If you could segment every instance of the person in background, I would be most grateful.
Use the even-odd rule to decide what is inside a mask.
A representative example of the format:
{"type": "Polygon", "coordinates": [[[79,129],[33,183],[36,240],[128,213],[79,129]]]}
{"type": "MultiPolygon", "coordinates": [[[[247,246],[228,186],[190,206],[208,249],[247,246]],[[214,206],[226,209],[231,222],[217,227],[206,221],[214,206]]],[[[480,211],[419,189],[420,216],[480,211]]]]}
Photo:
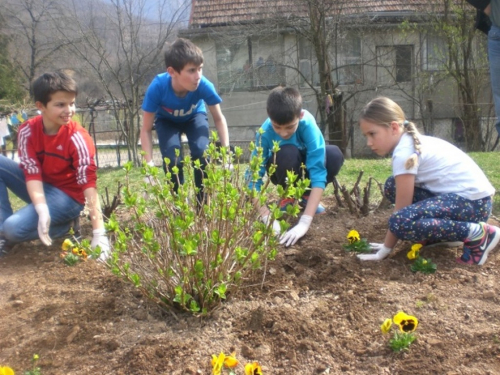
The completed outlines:
{"type": "MultiPolygon", "coordinates": [[[[162,159],[168,158],[170,162],[168,166],[163,162],[164,171],[171,170],[176,165],[179,169],[179,179],[181,184],[184,182],[181,134],[185,134],[187,138],[192,160],[201,160],[202,171],[195,169],[195,185],[201,190],[197,197],[199,203],[203,203],[203,171],[207,162],[203,156],[209,142],[209,127],[206,110],[206,104],[212,116],[222,147],[229,147],[229,138],[226,120],[220,108],[221,99],[211,82],[202,75],[203,62],[203,55],[200,49],[188,40],[179,38],[165,51],[165,60],[166,72],[156,76],[148,88],[142,105],[143,113],[143,123],[140,135],[142,149],[145,153],[145,160],[150,165],[154,165],[153,158],[152,130],[154,125],[158,137],[162,159]],[[176,157],[176,150],[180,151],[180,158],[176,157]]],[[[177,176],[171,176],[177,190],[178,187],[177,176]]]]}
{"type": "Polygon", "coordinates": [[[482,265],[500,240],[500,228],[486,223],[491,213],[494,189],[481,169],[469,156],[453,145],[441,139],[420,134],[414,124],[406,119],[403,111],[397,103],[386,97],[379,97],[374,99],[365,106],[360,115],[360,129],[367,139],[367,144],[377,155],[384,156],[392,153],[392,164],[393,176],[389,177],[385,183],[385,195],[395,206],[395,210],[389,219],[388,228],[383,243],[374,243],[370,244],[375,253],[357,255],[360,260],[382,260],[390,254],[398,240],[417,242],[427,245],[450,241],[463,242],[463,254],[456,260],[463,264],[482,265]]]}
{"type": "Polygon", "coordinates": [[[466,0],[477,9],[476,27],[488,35],[488,54],[490,73],[490,79],[493,96],[495,112],[497,119],[495,126],[498,134],[496,140],[492,149],[495,149],[500,140],[500,0],[466,0]]]}
{"type": "Polygon", "coordinates": [[[6,145],[8,141],[10,138],[10,114],[4,115],[5,114],[0,114],[0,141],[2,153],[2,155],[6,156],[7,154],[6,149],[6,145]]]}
{"type": "MultiPolygon", "coordinates": [[[[286,186],[287,171],[292,171],[302,179],[302,165],[306,166],[304,177],[310,179],[310,189],[304,195],[299,203],[304,210],[297,225],[281,236],[280,243],[289,246],[294,244],[307,233],[314,215],[324,213],[325,209],[320,202],[324,190],[327,184],[333,181],[343,165],[344,158],[340,149],[334,145],[325,146],[325,140],[312,114],[302,108],[302,97],[297,89],[290,87],[278,87],[272,90],[267,100],[267,112],[269,117],[263,124],[257,134],[255,144],[262,147],[264,160],[259,173],[260,177],[258,181],[248,183],[251,189],[256,188],[259,192],[262,185],[262,179],[271,166],[275,162],[278,167],[271,177],[271,182],[276,185],[286,186]],[[274,141],[279,142],[280,149],[274,159],[273,150],[274,141]]],[[[259,212],[262,220],[267,223],[269,219],[270,212],[267,206],[259,207],[259,212]]],[[[280,201],[280,209],[286,212],[286,207],[295,202],[293,198],[287,198],[280,201]]],[[[274,233],[278,235],[280,231],[280,225],[276,220],[273,224],[274,233]]],[[[250,158],[256,157],[258,150],[254,150],[250,158]]]]}
{"type": "Polygon", "coordinates": [[[37,239],[47,246],[52,245],[52,239],[66,235],[87,203],[93,230],[92,248],[101,247],[100,260],[105,260],[109,255],[109,244],[104,225],[99,198],[96,187],[97,177],[96,172],[97,168],[94,160],[95,148],[91,138],[85,129],[71,119],[75,112],[77,85],[73,78],[62,71],[45,73],[34,81],[33,88],[35,103],[41,114],[25,122],[18,130],[20,164],[0,155],[0,256],[15,243],[37,239]],[[8,190],[28,204],[14,213],[9,198],[8,190]]]}

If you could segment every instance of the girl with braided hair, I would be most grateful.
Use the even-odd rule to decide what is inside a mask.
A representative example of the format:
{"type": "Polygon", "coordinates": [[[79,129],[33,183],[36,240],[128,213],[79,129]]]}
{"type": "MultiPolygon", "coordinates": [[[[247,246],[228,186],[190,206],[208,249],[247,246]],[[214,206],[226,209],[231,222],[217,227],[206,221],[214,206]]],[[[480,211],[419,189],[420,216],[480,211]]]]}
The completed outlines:
{"type": "Polygon", "coordinates": [[[500,240],[500,228],[486,223],[491,212],[494,189],[481,169],[469,156],[453,145],[441,139],[420,134],[415,125],[406,119],[403,111],[397,103],[386,97],[378,97],[367,104],[362,111],[360,117],[360,129],[367,139],[367,145],[378,155],[382,156],[392,153],[392,163],[393,175],[386,180],[384,194],[395,206],[395,212],[389,217],[388,229],[383,244],[370,244],[374,253],[357,255],[362,260],[382,260],[388,256],[399,239],[422,243],[423,245],[438,244],[445,246],[457,246],[463,242],[463,255],[456,260],[460,263],[482,265],[486,260],[489,252],[494,249],[500,240]]]}

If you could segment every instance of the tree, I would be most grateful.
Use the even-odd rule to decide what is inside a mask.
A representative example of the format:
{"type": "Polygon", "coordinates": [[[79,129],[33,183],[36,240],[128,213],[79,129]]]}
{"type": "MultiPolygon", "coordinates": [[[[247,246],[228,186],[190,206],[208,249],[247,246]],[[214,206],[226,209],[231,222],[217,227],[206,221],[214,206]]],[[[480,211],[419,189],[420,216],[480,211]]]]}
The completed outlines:
{"type": "Polygon", "coordinates": [[[426,41],[420,47],[419,54],[426,54],[425,62],[413,75],[414,84],[411,92],[404,87],[400,87],[401,91],[417,104],[425,132],[430,134],[434,132],[433,118],[434,106],[434,101],[439,98],[438,88],[447,87],[450,92],[456,92],[458,104],[458,110],[464,129],[464,141],[468,151],[485,151],[492,132],[488,126],[485,133],[481,122],[482,111],[481,100],[486,97],[483,93],[488,86],[487,69],[488,65],[485,44],[485,38],[476,31],[474,25],[475,11],[464,1],[439,0],[441,1],[429,1],[426,7],[423,18],[417,22],[404,21],[401,28],[405,32],[418,33],[420,39],[426,41]],[[426,64],[429,69],[425,69],[426,64]]]}
{"type": "Polygon", "coordinates": [[[187,17],[191,2],[185,1],[158,0],[152,8],[153,2],[144,0],[112,0],[106,5],[96,0],[89,0],[86,4],[85,17],[80,10],[80,2],[73,0],[67,16],[72,21],[59,30],[62,35],[78,35],[77,39],[69,38],[65,39],[72,53],[86,63],[111,100],[114,115],[124,142],[127,146],[129,159],[139,164],[140,160],[137,148],[141,123],[140,118],[140,109],[145,90],[154,75],[164,70],[162,62],[162,53],[166,42],[174,37],[176,29],[187,17]]]}
{"type": "Polygon", "coordinates": [[[475,11],[463,0],[459,1],[443,0],[444,10],[443,17],[436,20],[435,25],[435,31],[446,39],[447,51],[444,62],[445,73],[456,83],[462,120],[464,126],[467,151],[485,151],[485,145],[481,121],[480,95],[485,86],[486,80],[485,67],[487,67],[487,58],[485,50],[478,50],[477,35],[474,25],[475,11]]]}
{"type": "Polygon", "coordinates": [[[18,67],[24,76],[24,81],[23,85],[29,92],[31,89],[31,83],[35,77],[44,66],[52,65],[61,55],[59,54],[65,45],[61,40],[55,28],[54,22],[65,22],[60,17],[60,10],[58,0],[4,0],[0,8],[5,16],[6,23],[12,40],[11,46],[13,50],[9,54],[16,67],[18,67]]]}
{"type": "MultiPolygon", "coordinates": [[[[0,101],[9,104],[21,101],[24,96],[24,91],[21,87],[18,72],[11,63],[8,58],[8,38],[0,33],[0,101]]],[[[0,14],[0,27],[5,24],[3,18],[0,14]]]]}

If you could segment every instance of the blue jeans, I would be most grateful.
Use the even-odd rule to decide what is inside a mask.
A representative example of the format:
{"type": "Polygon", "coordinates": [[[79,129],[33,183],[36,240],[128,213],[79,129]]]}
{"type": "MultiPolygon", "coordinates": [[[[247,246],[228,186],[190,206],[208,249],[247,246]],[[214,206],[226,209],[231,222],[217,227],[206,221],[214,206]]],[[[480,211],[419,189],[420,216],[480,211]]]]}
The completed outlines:
{"type": "MultiPolygon", "coordinates": [[[[180,123],[169,121],[165,119],[157,119],[155,125],[156,130],[159,142],[162,159],[167,158],[170,160],[168,167],[170,171],[176,165],[179,169],[179,183],[184,184],[183,161],[183,156],[181,142],[181,134],[184,133],[187,137],[192,161],[200,159],[202,170],[195,169],[194,173],[195,185],[202,190],[203,174],[206,165],[206,161],[203,155],[209,144],[209,127],[206,113],[197,113],[191,120],[180,123]],[[176,149],[180,152],[179,157],[176,157],[176,149]]],[[[172,176],[175,190],[178,188],[177,176],[172,176]]],[[[166,173],[166,165],[163,159],[163,167],[166,173]]]]}
{"type": "Polygon", "coordinates": [[[490,30],[488,34],[488,48],[489,64],[491,84],[492,89],[495,108],[495,113],[497,117],[497,121],[495,126],[498,133],[500,136],[500,27],[492,25],[490,30]]]}
{"type": "MultiPolygon", "coordinates": [[[[13,243],[33,240],[39,238],[38,233],[38,215],[32,203],[28,193],[24,173],[18,164],[12,160],[0,154],[0,236],[13,243]],[[24,207],[14,213],[9,199],[8,190],[28,204],[24,207]]],[[[68,233],[70,227],[71,221],[79,216],[84,206],[70,197],[65,193],[52,185],[45,183],[43,185],[45,195],[51,218],[49,234],[51,238],[56,238],[61,237],[68,233]]]]}

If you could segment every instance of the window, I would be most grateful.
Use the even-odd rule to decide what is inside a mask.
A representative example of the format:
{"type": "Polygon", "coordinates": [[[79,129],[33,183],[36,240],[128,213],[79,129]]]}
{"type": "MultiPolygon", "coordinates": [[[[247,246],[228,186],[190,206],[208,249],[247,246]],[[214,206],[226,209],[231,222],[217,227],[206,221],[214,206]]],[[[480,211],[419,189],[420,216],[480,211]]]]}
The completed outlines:
{"type": "Polygon", "coordinates": [[[313,46],[311,42],[303,38],[299,39],[299,70],[301,74],[300,82],[302,87],[310,85],[316,86],[316,87],[320,85],[319,79],[318,66],[317,60],[315,56],[313,46]]]}
{"type": "Polygon", "coordinates": [[[413,53],[413,46],[409,45],[401,45],[397,46],[377,46],[377,82],[380,84],[389,84],[410,82],[412,79],[413,67],[412,69],[413,53]]]}
{"type": "Polygon", "coordinates": [[[443,70],[446,62],[447,50],[446,44],[445,40],[441,37],[436,35],[427,35],[425,42],[425,46],[423,52],[424,63],[423,66],[424,70],[435,71],[443,70]]]}
{"type": "Polygon", "coordinates": [[[281,46],[284,44],[280,37],[273,37],[271,38],[246,38],[238,40],[221,40],[216,43],[216,51],[218,86],[219,92],[241,91],[261,87],[266,87],[270,88],[281,84],[286,85],[285,79],[284,68],[280,63],[282,56],[281,46]]]}
{"type": "Polygon", "coordinates": [[[246,40],[241,41],[243,42],[230,44],[224,43],[216,44],[217,74],[219,91],[229,91],[251,87],[251,76],[249,73],[249,58],[246,40]]]}
{"type": "Polygon", "coordinates": [[[270,37],[252,38],[252,45],[253,77],[253,87],[267,87],[269,88],[285,84],[285,71],[283,66],[281,63],[283,55],[283,40],[282,36],[274,36],[270,37]]]}
{"type": "Polygon", "coordinates": [[[413,46],[395,46],[396,62],[396,82],[400,83],[405,82],[410,82],[412,79],[412,56],[413,46]]]}
{"type": "Polygon", "coordinates": [[[336,71],[336,81],[340,84],[347,84],[362,83],[362,72],[361,49],[361,37],[349,34],[342,42],[339,47],[339,54],[337,58],[337,64],[338,68],[336,71]]]}
{"type": "MultiPolygon", "coordinates": [[[[352,35],[338,41],[337,50],[337,55],[330,55],[332,66],[337,68],[332,71],[332,79],[340,84],[347,84],[362,83],[361,43],[361,39],[357,36],[352,35]]],[[[311,84],[317,87],[320,85],[318,64],[312,43],[303,38],[299,40],[299,69],[302,75],[301,80],[301,87],[311,84]]]]}

